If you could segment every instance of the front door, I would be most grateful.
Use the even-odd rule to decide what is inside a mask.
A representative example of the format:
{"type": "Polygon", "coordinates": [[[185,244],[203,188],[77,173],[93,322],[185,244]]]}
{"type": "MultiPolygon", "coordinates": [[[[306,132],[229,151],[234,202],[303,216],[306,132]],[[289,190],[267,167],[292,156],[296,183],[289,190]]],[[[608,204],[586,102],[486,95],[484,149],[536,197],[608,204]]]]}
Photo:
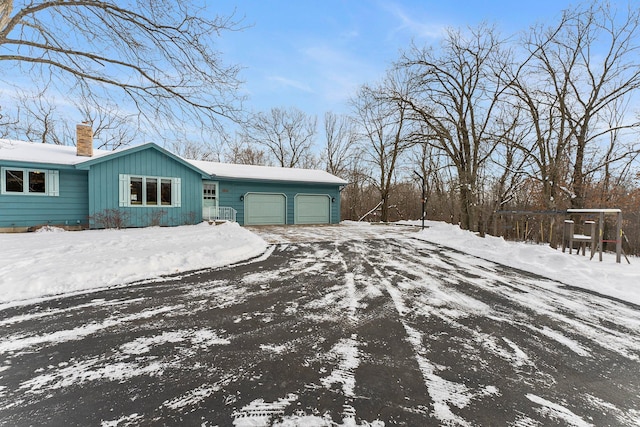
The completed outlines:
{"type": "Polygon", "coordinates": [[[218,187],[218,182],[204,182],[203,185],[203,219],[208,220],[217,219],[217,211],[218,203],[217,199],[218,187]]]}

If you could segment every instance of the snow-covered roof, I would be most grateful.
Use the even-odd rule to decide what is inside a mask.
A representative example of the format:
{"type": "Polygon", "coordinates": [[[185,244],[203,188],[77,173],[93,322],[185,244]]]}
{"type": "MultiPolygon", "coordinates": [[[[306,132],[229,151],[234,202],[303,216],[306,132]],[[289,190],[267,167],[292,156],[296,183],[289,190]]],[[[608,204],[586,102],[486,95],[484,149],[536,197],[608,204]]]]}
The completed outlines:
{"type": "Polygon", "coordinates": [[[250,165],[233,164],[193,160],[185,159],[186,161],[216,178],[246,179],[259,180],[284,181],[310,183],[321,183],[341,185],[348,184],[346,181],[322,170],[278,167],[250,165]]]}
{"type": "MultiPolygon", "coordinates": [[[[186,162],[215,178],[244,179],[328,184],[345,185],[347,182],[327,172],[320,170],[231,164],[196,160],[182,159],[186,162]]],[[[0,159],[4,160],[74,166],[112,154],[119,153],[136,147],[132,147],[114,151],[93,149],[93,157],[76,156],[76,147],[0,139],[0,159]]]]}
{"type": "Polygon", "coordinates": [[[79,164],[88,160],[98,158],[113,153],[113,151],[93,149],[93,157],[76,156],[76,147],[11,140],[4,139],[0,139],[0,159],[12,161],[29,162],[49,164],[68,165],[74,165],[79,164]]]}

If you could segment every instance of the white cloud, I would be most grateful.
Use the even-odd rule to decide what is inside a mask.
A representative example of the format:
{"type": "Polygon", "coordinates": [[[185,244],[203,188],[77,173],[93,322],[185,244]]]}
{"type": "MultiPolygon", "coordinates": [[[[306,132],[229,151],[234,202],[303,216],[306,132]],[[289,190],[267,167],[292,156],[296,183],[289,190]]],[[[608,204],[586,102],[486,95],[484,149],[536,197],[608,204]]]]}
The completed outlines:
{"type": "Polygon", "coordinates": [[[430,23],[417,18],[417,16],[406,11],[403,7],[396,3],[390,2],[381,2],[379,7],[389,12],[400,22],[398,26],[396,26],[393,32],[407,32],[411,34],[411,36],[418,38],[435,39],[441,38],[445,33],[446,25],[435,23],[430,23]]]}
{"type": "Polygon", "coordinates": [[[387,67],[387,63],[374,64],[351,52],[347,49],[343,49],[325,44],[318,44],[303,49],[303,54],[314,64],[316,69],[315,73],[318,77],[318,83],[322,88],[321,93],[323,98],[331,102],[345,102],[361,84],[373,79],[387,67]]]}
{"type": "Polygon", "coordinates": [[[292,79],[280,76],[268,76],[266,80],[274,82],[281,86],[292,88],[305,92],[314,93],[314,91],[307,83],[292,79]]]}
{"type": "Polygon", "coordinates": [[[356,39],[360,37],[360,33],[356,30],[349,30],[342,32],[340,35],[341,38],[347,40],[356,39]]]}

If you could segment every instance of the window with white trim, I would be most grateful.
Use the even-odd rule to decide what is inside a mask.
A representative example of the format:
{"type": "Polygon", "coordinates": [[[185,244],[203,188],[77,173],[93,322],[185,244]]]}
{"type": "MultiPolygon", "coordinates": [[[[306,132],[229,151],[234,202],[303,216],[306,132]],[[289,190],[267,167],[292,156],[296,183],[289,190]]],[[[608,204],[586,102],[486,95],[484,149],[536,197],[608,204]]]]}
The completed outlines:
{"type": "Polygon", "coordinates": [[[157,206],[170,207],[181,207],[181,179],[177,178],[146,176],[141,176],[122,174],[119,177],[119,205],[122,207],[153,207],[157,206]]]}
{"type": "Polygon", "coordinates": [[[31,169],[24,168],[3,167],[0,171],[0,193],[10,195],[28,195],[55,196],[59,196],[59,172],[56,170],[31,169]]]}

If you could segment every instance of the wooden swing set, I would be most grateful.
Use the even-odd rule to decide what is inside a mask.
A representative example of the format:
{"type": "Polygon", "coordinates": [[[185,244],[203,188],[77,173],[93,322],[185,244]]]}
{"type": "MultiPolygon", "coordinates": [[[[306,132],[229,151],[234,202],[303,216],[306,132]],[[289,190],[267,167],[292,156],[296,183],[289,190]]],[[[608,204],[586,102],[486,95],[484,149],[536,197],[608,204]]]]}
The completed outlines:
{"type": "MultiPolygon", "coordinates": [[[[582,233],[576,233],[576,225],[573,220],[568,219],[564,221],[562,241],[562,252],[568,247],[570,255],[574,248],[574,244],[579,243],[577,251],[585,255],[586,246],[590,246],[590,260],[599,252],[599,261],[603,260],[604,243],[616,243],[616,262],[620,264],[622,254],[630,265],[630,261],[622,249],[622,239],[629,243],[627,238],[622,229],[622,209],[570,209],[566,210],[539,211],[528,210],[524,211],[510,211],[504,210],[494,212],[500,216],[507,215],[525,215],[529,216],[546,215],[560,216],[573,215],[585,215],[588,219],[581,225],[582,233]],[[615,239],[604,239],[605,216],[615,216],[615,239]]],[[[531,230],[526,220],[522,231],[520,227],[520,222],[516,221],[516,228],[517,237],[523,230],[526,237],[531,230]]],[[[541,239],[543,240],[544,229],[541,221],[540,226],[541,239]]],[[[497,232],[497,226],[494,221],[494,227],[497,232]]]]}
{"type": "Polygon", "coordinates": [[[630,264],[628,257],[624,253],[622,246],[622,239],[626,237],[622,229],[622,213],[621,209],[568,209],[566,212],[571,215],[583,215],[596,216],[596,221],[590,220],[584,222],[582,234],[576,234],[574,221],[565,219],[563,233],[563,253],[568,244],[570,255],[572,251],[574,243],[579,243],[578,254],[582,248],[582,254],[585,255],[585,246],[590,243],[590,259],[592,259],[597,251],[599,254],[599,261],[603,260],[604,243],[616,243],[616,262],[621,264],[621,258],[623,254],[626,260],[630,264]],[[616,219],[616,228],[615,239],[604,239],[604,225],[605,215],[615,215],[616,219]]]}

